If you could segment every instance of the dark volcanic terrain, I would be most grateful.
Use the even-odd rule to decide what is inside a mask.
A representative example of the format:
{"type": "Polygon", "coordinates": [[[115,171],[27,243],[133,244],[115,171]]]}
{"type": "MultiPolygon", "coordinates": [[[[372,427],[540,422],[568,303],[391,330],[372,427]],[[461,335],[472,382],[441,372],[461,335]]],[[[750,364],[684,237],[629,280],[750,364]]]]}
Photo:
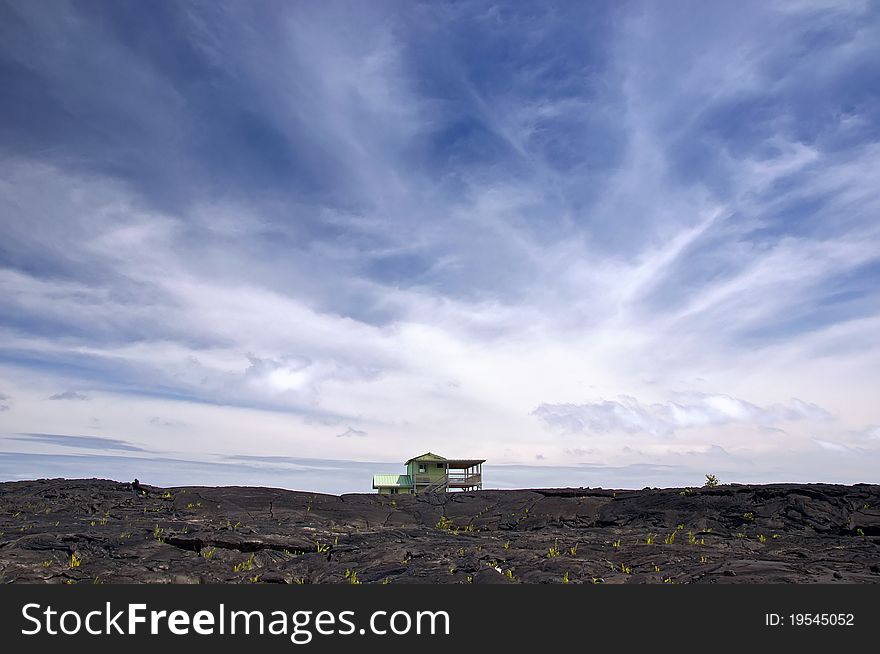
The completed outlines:
{"type": "Polygon", "coordinates": [[[133,488],[131,484],[102,480],[44,480],[0,483],[0,578],[5,582],[94,583],[518,583],[753,583],[880,582],[880,485],[725,485],[714,488],[619,491],[596,489],[547,489],[385,497],[362,494],[336,496],[253,487],[133,488]]]}

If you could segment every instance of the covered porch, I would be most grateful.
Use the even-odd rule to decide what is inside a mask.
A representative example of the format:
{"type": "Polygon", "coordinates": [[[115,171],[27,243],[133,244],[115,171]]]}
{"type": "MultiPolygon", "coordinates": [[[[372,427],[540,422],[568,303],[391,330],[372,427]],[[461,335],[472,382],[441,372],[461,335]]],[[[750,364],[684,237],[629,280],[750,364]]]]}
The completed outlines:
{"type": "Polygon", "coordinates": [[[482,486],[482,464],[486,460],[476,459],[447,459],[447,489],[456,489],[468,491],[473,490],[481,490],[482,486]]]}

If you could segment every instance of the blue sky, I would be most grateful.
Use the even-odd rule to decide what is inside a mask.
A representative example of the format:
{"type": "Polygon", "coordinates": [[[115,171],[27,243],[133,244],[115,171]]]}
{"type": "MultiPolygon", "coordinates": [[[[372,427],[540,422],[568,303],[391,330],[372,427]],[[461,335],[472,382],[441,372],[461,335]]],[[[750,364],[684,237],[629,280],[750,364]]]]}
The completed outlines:
{"type": "Polygon", "coordinates": [[[710,471],[727,481],[875,481],[880,459],[880,6],[875,2],[691,2],[501,3],[477,2],[0,2],[0,477],[132,475],[168,483],[258,483],[330,491],[369,490],[368,468],[397,469],[399,461],[425,451],[490,459],[487,486],[696,484],[710,471]]]}

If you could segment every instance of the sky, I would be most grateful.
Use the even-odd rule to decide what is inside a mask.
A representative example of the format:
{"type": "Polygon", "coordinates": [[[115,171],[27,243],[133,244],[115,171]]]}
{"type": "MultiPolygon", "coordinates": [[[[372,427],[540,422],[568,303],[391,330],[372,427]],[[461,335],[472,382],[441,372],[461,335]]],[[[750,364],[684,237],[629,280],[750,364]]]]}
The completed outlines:
{"type": "Polygon", "coordinates": [[[726,482],[879,482],[880,434],[880,3],[812,0],[745,2],[438,2],[0,1],[0,478],[101,477],[161,484],[254,484],[326,492],[369,492],[371,472],[401,472],[403,461],[428,450],[449,457],[486,458],[485,487],[576,486],[622,487],[701,485],[707,472],[726,482]]]}

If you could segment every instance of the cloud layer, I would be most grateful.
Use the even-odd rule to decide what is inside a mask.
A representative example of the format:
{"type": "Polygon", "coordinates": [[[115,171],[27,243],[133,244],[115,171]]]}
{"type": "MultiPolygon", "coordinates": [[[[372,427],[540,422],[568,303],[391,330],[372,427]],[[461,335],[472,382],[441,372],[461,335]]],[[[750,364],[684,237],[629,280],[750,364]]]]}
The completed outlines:
{"type": "MultiPolygon", "coordinates": [[[[40,3],[0,0],[0,367],[0,437],[105,432],[143,449],[188,461],[239,455],[394,461],[427,450],[504,462],[602,466],[712,464],[706,453],[724,450],[730,474],[782,474],[771,462],[788,456],[810,480],[823,473],[829,442],[851,461],[836,478],[868,479],[880,468],[880,441],[863,435],[880,422],[876,401],[880,363],[880,197],[876,192],[880,155],[880,16],[876,3],[647,3],[500,5],[491,2],[249,3],[40,3]]],[[[50,456],[53,444],[0,439],[7,453],[50,456]]]]}
{"type": "Polygon", "coordinates": [[[809,404],[796,399],[785,405],[778,404],[762,407],[726,395],[688,394],[674,401],[645,405],[641,404],[636,398],[624,397],[616,401],[604,401],[586,404],[541,404],[533,413],[549,425],[571,432],[592,433],[646,433],[659,436],[672,434],[677,430],[697,428],[708,428],[731,424],[770,426],[783,422],[806,420],[825,420],[831,417],[825,410],[814,404],[809,404]]]}

